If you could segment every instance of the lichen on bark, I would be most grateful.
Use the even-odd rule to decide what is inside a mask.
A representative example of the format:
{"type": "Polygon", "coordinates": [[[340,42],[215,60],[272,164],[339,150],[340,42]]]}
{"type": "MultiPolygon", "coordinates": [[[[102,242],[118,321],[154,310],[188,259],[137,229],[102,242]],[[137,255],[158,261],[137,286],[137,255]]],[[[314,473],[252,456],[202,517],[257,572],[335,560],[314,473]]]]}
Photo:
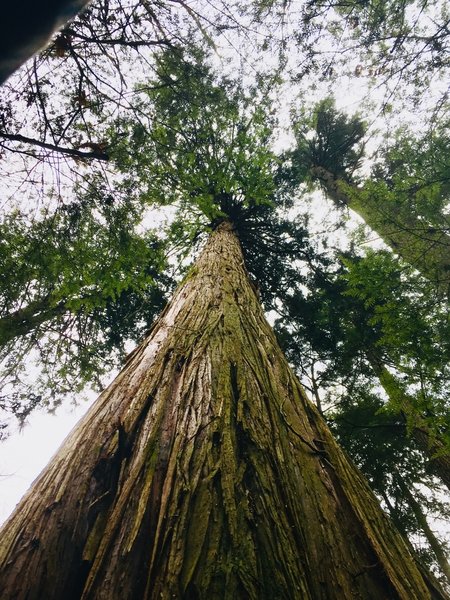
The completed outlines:
{"type": "Polygon", "coordinates": [[[30,490],[2,531],[0,557],[1,599],[193,599],[328,599],[361,598],[418,600],[446,597],[426,575],[422,575],[358,471],[340,451],[316,409],[309,402],[280,349],[248,279],[239,242],[230,223],[222,223],[210,239],[196,263],[195,271],[181,286],[144,343],[134,351],[122,372],[92,407],[30,490]]]}

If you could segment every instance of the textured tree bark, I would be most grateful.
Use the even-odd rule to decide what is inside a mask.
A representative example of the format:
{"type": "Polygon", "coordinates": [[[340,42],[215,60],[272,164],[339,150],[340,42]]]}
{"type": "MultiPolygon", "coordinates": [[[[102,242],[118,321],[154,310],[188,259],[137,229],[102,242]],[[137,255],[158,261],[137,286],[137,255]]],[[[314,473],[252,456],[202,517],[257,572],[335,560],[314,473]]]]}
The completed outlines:
{"type": "Polygon", "coordinates": [[[224,222],[214,234],[145,342],[133,352],[122,372],[89,411],[18,506],[0,534],[0,596],[3,600],[16,599],[239,599],[309,599],[338,600],[358,598],[420,600],[447,597],[416,566],[399,534],[395,531],[357,470],[340,451],[316,409],[306,398],[279,347],[246,275],[241,248],[230,224],[224,222]]]}
{"type": "Polygon", "coordinates": [[[385,202],[384,204],[377,199],[358,201],[358,188],[336,178],[331,172],[320,166],[311,168],[311,174],[322,183],[329,197],[339,206],[346,206],[357,213],[381,238],[392,250],[415,268],[426,278],[435,283],[444,294],[450,294],[450,238],[446,230],[438,231],[432,228],[424,221],[418,219],[410,212],[403,211],[399,213],[398,208],[385,202]]]}

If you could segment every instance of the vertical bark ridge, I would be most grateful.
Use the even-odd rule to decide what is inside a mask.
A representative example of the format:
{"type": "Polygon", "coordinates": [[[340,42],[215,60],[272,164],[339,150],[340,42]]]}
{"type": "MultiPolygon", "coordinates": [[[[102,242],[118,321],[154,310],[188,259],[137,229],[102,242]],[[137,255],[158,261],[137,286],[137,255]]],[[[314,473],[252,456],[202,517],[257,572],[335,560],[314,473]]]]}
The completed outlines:
{"type": "Polygon", "coordinates": [[[133,353],[122,372],[98,400],[63,445],[2,530],[0,557],[0,596],[4,599],[170,599],[289,599],[336,600],[361,598],[419,600],[445,597],[424,579],[358,471],[345,458],[287,364],[248,280],[239,243],[230,224],[223,224],[213,235],[198,260],[145,342],[133,353]]]}

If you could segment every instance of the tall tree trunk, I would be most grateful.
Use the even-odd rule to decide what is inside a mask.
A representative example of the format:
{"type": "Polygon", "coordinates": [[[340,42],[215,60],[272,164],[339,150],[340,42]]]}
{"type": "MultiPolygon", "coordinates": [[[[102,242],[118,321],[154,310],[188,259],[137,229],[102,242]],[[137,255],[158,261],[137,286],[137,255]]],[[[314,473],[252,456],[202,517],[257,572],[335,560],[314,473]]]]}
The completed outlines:
{"type": "Polygon", "coordinates": [[[399,475],[396,480],[406,500],[414,514],[418,525],[422,531],[430,546],[435,555],[438,565],[450,585],[450,565],[446,555],[440,542],[434,534],[420,505],[409,488],[399,475]]]}
{"type": "Polygon", "coordinates": [[[431,472],[442,481],[442,482],[450,491],[450,456],[448,448],[443,441],[439,439],[435,433],[431,431],[426,421],[416,409],[414,403],[414,399],[410,397],[398,380],[380,361],[372,349],[366,353],[368,359],[375,374],[378,378],[389,399],[392,404],[404,417],[413,438],[420,449],[428,459],[428,465],[431,472]]]}
{"type": "Polygon", "coordinates": [[[322,183],[329,197],[339,206],[346,206],[358,214],[381,238],[392,250],[415,268],[426,278],[435,283],[442,292],[448,295],[450,291],[450,238],[445,229],[440,231],[430,227],[428,223],[415,217],[409,210],[399,211],[399,207],[390,202],[383,202],[378,198],[369,199],[365,196],[360,200],[361,190],[334,176],[331,172],[320,166],[311,168],[311,174],[322,183]]]}
{"type": "Polygon", "coordinates": [[[306,398],[279,347],[246,275],[241,248],[229,222],[220,225],[145,342],[133,352],[122,372],[89,411],[18,506],[0,534],[0,596],[3,600],[18,599],[250,599],[388,599],[421,600],[447,597],[417,567],[400,535],[396,532],[358,471],[340,451],[316,409],[306,398]]]}
{"type": "MultiPolygon", "coordinates": [[[[435,554],[437,563],[438,563],[443,574],[449,581],[449,570],[448,561],[444,552],[441,544],[432,531],[420,506],[413,496],[407,485],[406,486],[399,474],[396,478],[397,484],[401,487],[404,499],[410,506],[415,514],[418,525],[431,547],[435,554]]],[[[417,555],[417,551],[409,540],[402,524],[398,509],[393,505],[389,497],[385,492],[381,492],[382,497],[388,509],[389,514],[401,533],[403,534],[405,542],[410,550],[412,555],[417,555]]]]}

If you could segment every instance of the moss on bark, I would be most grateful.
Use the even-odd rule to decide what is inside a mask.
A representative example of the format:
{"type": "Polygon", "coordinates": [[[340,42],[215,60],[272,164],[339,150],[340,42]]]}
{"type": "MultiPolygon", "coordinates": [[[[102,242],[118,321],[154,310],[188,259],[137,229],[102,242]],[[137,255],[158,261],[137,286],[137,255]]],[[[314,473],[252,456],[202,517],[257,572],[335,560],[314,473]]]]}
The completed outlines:
{"type": "Polygon", "coordinates": [[[195,273],[182,284],[145,342],[132,355],[125,368],[78,425],[2,530],[0,597],[4,599],[170,599],[289,599],[400,598],[408,600],[446,597],[417,568],[401,537],[396,533],[356,468],[346,459],[290,369],[263,314],[247,276],[239,243],[230,224],[225,223],[214,233],[197,262],[195,273]]]}

